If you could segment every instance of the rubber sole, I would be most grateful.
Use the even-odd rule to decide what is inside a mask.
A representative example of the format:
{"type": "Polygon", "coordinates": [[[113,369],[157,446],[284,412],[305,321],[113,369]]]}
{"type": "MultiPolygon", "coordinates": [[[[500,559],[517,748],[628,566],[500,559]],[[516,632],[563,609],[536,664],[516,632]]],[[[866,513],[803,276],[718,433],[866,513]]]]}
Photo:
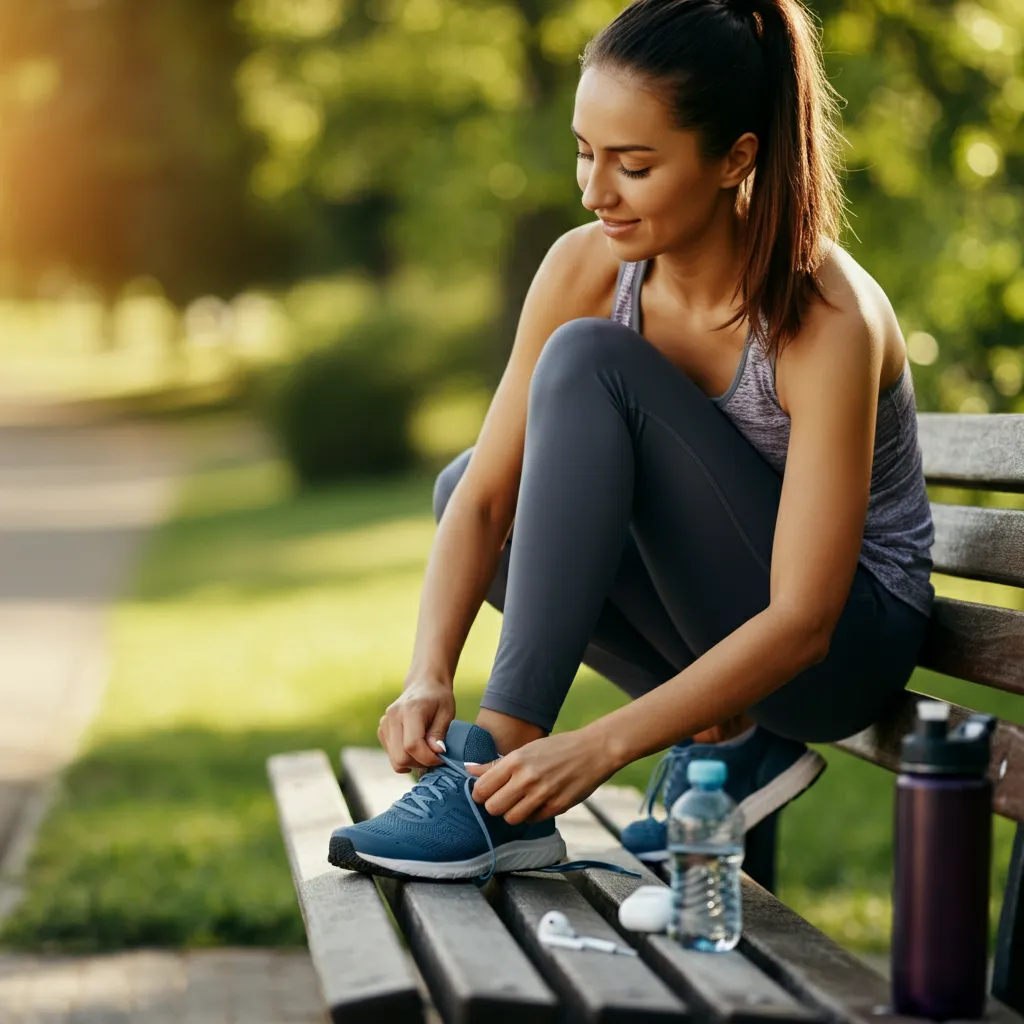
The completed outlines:
{"type": "MultiPolygon", "coordinates": [[[[483,875],[490,868],[490,856],[489,852],[462,861],[425,861],[382,857],[358,852],[350,840],[342,836],[331,836],[328,861],[338,867],[370,874],[402,879],[424,878],[435,880],[469,879],[483,875]]],[[[496,873],[531,870],[559,863],[566,858],[566,848],[561,836],[557,832],[541,839],[517,840],[495,847],[496,873]]]]}
{"type": "Polygon", "coordinates": [[[769,783],[746,798],[739,804],[748,831],[771,814],[807,790],[820,776],[827,766],[825,759],[816,750],[808,749],[796,762],[773,779],[769,783]]]}
{"type": "MultiPolygon", "coordinates": [[[[738,805],[744,816],[746,832],[756,825],[804,792],[818,779],[827,766],[827,762],[817,751],[808,749],[800,758],[766,785],[749,796],[738,805]]],[[[666,847],[633,854],[640,860],[647,863],[661,863],[668,859],[669,853],[666,847]]]]}

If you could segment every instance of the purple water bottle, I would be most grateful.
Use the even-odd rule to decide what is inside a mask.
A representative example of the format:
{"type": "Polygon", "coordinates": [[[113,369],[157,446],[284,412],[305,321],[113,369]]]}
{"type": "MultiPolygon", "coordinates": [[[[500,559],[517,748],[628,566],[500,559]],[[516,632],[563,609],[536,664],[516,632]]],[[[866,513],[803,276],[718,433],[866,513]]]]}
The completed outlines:
{"type": "Polygon", "coordinates": [[[996,724],[994,716],[975,714],[952,730],[948,730],[949,705],[938,701],[919,701],[914,732],[904,736],[895,805],[893,916],[891,975],[893,1009],[896,1013],[940,1020],[981,1018],[985,1007],[992,816],[992,786],[986,775],[990,757],[990,736],[996,724]]]}

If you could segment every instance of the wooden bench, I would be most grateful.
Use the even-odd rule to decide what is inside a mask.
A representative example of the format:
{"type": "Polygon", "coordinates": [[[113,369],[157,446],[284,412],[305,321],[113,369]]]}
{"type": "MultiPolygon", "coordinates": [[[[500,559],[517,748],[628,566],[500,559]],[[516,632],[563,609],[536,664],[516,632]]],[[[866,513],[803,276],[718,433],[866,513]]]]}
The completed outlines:
{"type": "MultiPolygon", "coordinates": [[[[324,1004],[332,1021],[410,1022],[443,1020],[447,1024],[570,1021],[646,1022],[695,1020],[739,1024],[842,1022],[899,1024],[888,1011],[889,982],[779,901],[743,872],[743,937],[737,949],[721,955],[684,951],[666,937],[619,932],[616,908],[640,884],[665,884],[618,845],[618,830],[637,815],[638,792],[607,785],[558,820],[571,858],[594,857],[641,871],[642,880],[597,869],[561,874],[528,873],[495,877],[482,890],[471,884],[377,879],[331,867],[326,860],[329,834],[341,824],[380,813],[408,789],[409,778],[392,773],[383,751],[348,748],[341,753],[340,781],[322,750],[283,754],[269,759],[268,770],[324,1004]],[[534,931],[542,913],[562,909],[579,932],[634,944],[638,958],[553,949],[539,945],[534,931]]],[[[993,738],[994,812],[1018,822],[1001,917],[986,1019],[999,1024],[1024,1024],[1024,750],[1024,727],[1001,720],[993,738]]],[[[1000,690],[1024,695],[1024,612],[938,598],[920,665],[1000,690]]],[[[1024,416],[919,414],[920,436],[929,483],[1024,493],[1024,416]]],[[[1024,511],[933,504],[936,532],[933,556],[938,572],[1024,587],[1024,511]]],[[[919,695],[910,692],[892,717],[835,745],[893,771],[919,695]]],[[[970,711],[953,704],[950,718],[960,722],[970,711]]]]}

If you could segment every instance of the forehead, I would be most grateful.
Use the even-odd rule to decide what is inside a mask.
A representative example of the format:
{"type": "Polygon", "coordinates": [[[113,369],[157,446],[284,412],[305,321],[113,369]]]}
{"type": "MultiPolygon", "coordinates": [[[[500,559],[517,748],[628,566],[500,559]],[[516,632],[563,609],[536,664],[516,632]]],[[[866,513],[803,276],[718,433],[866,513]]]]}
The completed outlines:
{"type": "Polygon", "coordinates": [[[642,143],[656,145],[656,139],[663,138],[672,131],[665,106],[650,88],[635,77],[589,67],[581,76],[577,87],[572,126],[593,145],[624,143],[642,143]]]}

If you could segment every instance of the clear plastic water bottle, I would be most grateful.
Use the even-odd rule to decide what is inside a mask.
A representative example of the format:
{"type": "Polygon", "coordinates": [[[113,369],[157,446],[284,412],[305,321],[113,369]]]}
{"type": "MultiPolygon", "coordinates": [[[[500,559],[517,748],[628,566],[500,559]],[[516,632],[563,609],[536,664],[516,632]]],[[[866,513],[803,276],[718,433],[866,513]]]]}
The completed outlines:
{"type": "Polygon", "coordinates": [[[722,760],[696,759],[687,765],[687,778],[690,786],[671,807],[668,823],[668,847],[671,864],[673,899],[673,913],[668,933],[685,948],[711,952],[723,952],[733,949],[739,941],[742,923],[740,870],[744,854],[745,821],[735,802],[722,788],[727,775],[727,766],[722,760]]]}

